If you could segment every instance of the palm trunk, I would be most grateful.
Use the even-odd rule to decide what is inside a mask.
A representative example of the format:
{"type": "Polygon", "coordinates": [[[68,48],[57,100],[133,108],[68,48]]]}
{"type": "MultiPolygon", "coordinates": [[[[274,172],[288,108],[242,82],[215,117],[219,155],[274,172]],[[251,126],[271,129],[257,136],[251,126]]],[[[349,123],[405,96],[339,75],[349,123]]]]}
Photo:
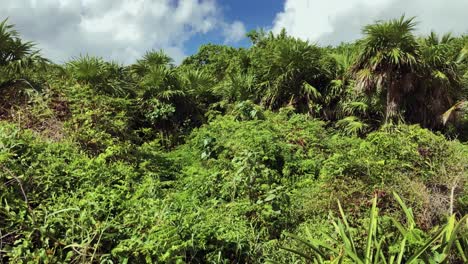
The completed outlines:
{"type": "Polygon", "coordinates": [[[400,93],[398,89],[398,83],[394,81],[391,81],[389,86],[387,90],[386,115],[386,123],[397,121],[398,116],[401,97],[400,93]]]}

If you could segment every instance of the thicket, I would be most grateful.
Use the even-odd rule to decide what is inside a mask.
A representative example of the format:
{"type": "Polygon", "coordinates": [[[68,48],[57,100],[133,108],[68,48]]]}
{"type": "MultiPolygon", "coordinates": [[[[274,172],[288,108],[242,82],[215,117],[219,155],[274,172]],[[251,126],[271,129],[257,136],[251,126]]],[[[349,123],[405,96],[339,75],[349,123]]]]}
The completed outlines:
{"type": "Polygon", "coordinates": [[[0,23],[0,263],[352,263],[465,263],[468,258],[467,224],[468,194],[466,190],[468,161],[466,100],[468,96],[468,37],[445,35],[416,36],[413,32],[415,20],[403,18],[365,26],[363,39],[335,47],[320,47],[282,33],[278,35],[257,31],[248,33],[253,45],[247,49],[208,44],[176,66],[162,51],[150,51],[132,65],[124,65],[85,55],[62,65],[54,64],[40,55],[33,43],[23,41],[7,21],[0,23]]]}

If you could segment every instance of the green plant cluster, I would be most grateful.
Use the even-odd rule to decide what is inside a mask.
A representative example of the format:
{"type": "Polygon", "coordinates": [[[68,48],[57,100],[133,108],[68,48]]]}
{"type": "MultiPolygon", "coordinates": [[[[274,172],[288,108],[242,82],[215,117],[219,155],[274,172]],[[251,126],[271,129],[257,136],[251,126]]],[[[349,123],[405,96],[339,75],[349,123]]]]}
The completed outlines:
{"type": "Polygon", "coordinates": [[[318,263],[398,263],[438,263],[457,262],[451,258],[452,246],[456,248],[463,262],[468,261],[465,250],[468,242],[464,228],[468,215],[457,221],[454,214],[448,219],[448,223],[441,228],[434,230],[433,234],[426,234],[416,227],[413,211],[407,207],[400,197],[394,192],[395,197],[405,214],[407,223],[402,223],[391,217],[379,217],[379,212],[377,206],[377,196],[374,197],[366,230],[367,239],[365,249],[359,250],[354,239],[355,229],[350,226],[340,203],[338,202],[340,217],[332,222],[338,236],[336,238],[325,234],[330,245],[314,238],[308,229],[309,241],[290,234],[288,235],[307,248],[309,252],[290,248],[282,247],[283,249],[300,256],[311,262],[318,263]],[[393,230],[384,224],[389,221],[394,224],[393,230]]]}
{"type": "Polygon", "coordinates": [[[76,57],[63,65],[54,64],[41,56],[31,42],[23,42],[8,21],[0,22],[0,263],[430,263],[463,263],[467,261],[468,161],[466,102],[468,86],[468,36],[432,35],[419,37],[413,34],[413,20],[403,18],[369,25],[364,29],[365,37],[359,41],[334,47],[320,47],[282,33],[276,35],[258,31],[248,33],[253,45],[246,49],[207,44],[177,66],[161,51],[150,51],[132,65],[121,65],[91,56],[76,57]]]}

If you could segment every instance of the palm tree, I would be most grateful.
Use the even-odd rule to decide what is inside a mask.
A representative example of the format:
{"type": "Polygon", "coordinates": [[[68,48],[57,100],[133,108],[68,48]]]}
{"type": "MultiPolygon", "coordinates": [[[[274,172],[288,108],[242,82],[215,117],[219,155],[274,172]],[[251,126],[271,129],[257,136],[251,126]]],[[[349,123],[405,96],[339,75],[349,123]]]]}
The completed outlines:
{"type": "Polygon", "coordinates": [[[168,68],[162,65],[159,65],[150,67],[146,73],[140,79],[139,83],[141,90],[141,94],[142,99],[146,99],[152,97],[169,102],[175,98],[173,97],[185,97],[186,93],[181,84],[179,76],[176,70],[172,68],[168,68]]]}
{"type": "Polygon", "coordinates": [[[130,66],[136,80],[140,87],[140,96],[143,100],[152,97],[166,101],[170,101],[172,97],[185,96],[185,91],[183,91],[178,73],[172,64],[173,60],[161,50],[162,51],[150,51],[145,54],[142,59],[138,60],[135,64],[130,66]]]}
{"type": "Polygon", "coordinates": [[[214,90],[216,94],[220,96],[224,101],[231,103],[237,101],[243,101],[251,99],[254,99],[256,79],[254,74],[250,73],[242,73],[236,72],[229,74],[216,86],[214,90]]]}
{"type": "Polygon", "coordinates": [[[191,66],[182,66],[178,68],[178,73],[181,87],[187,96],[185,106],[193,106],[199,113],[206,111],[213,103],[217,102],[219,98],[215,95],[214,88],[215,82],[216,84],[215,78],[204,69],[197,69],[191,66]]]}
{"type": "Polygon", "coordinates": [[[315,104],[322,90],[329,82],[322,65],[322,60],[325,54],[322,49],[307,42],[287,36],[285,30],[275,37],[271,32],[269,36],[261,40],[252,50],[252,64],[260,84],[260,88],[258,96],[260,101],[266,106],[272,109],[276,109],[290,104],[296,106],[301,111],[315,112],[319,106],[315,104]]]}
{"type": "Polygon", "coordinates": [[[362,42],[362,50],[352,70],[356,77],[358,87],[369,92],[386,92],[386,122],[390,122],[399,117],[401,102],[404,95],[413,89],[413,84],[420,61],[419,46],[418,42],[413,33],[416,24],[413,18],[406,19],[403,15],[401,18],[388,21],[382,21],[366,26],[363,30],[365,37],[362,42]]]}
{"type": "MultiPolygon", "coordinates": [[[[332,77],[332,79],[324,91],[322,100],[324,105],[323,117],[328,120],[334,120],[340,117],[343,117],[343,113],[341,105],[345,102],[347,102],[357,93],[354,88],[355,84],[350,70],[356,60],[357,50],[355,45],[344,44],[332,49],[329,54],[330,62],[328,67],[325,67],[332,77]]],[[[344,116],[352,115],[349,113],[345,113],[344,116]]]]}
{"type": "Polygon", "coordinates": [[[132,70],[137,74],[141,76],[150,71],[152,70],[150,69],[156,67],[173,68],[173,60],[166,54],[165,54],[163,50],[157,51],[152,50],[147,52],[146,52],[142,59],[137,60],[137,62],[133,65],[132,66],[132,70]]]}
{"type": "Polygon", "coordinates": [[[133,84],[130,79],[130,72],[127,67],[121,65],[115,62],[107,62],[102,59],[103,58],[86,55],[75,58],[66,63],[66,69],[71,76],[78,82],[82,84],[86,84],[92,86],[96,91],[117,97],[121,96],[122,97],[133,94],[133,84]]]}
{"type": "Polygon", "coordinates": [[[196,103],[198,101],[192,99],[191,95],[197,92],[202,93],[203,85],[209,82],[208,78],[200,72],[198,73],[191,72],[184,75],[172,64],[172,59],[161,51],[158,52],[150,51],[134,64],[130,66],[136,83],[138,84],[138,94],[137,107],[144,123],[158,130],[165,139],[169,139],[171,135],[177,137],[176,131],[182,130],[183,127],[189,123],[199,123],[199,113],[196,103]]]}
{"type": "Polygon", "coordinates": [[[455,43],[455,38],[448,34],[439,37],[436,33],[432,32],[429,36],[420,40],[421,60],[421,67],[416,85],[415,96],[409,98],[406,103],[408,112],[407,119],[413,122],[417,122],[427,127],[434,127],[442,125],[441,115],[457,101],[464,99],[461,94],[463,73],[460,69],[460,64],[463,60],[463,51],[461,47],[455,43]]]}
{"type": "Polygon", "coordinates": [[[179,68],[179,77],[184,90],[193,97],[194,100],[200,102],[204,101],[209,104],[213,98],[213,86],[215,82],[214,78],[204,70],[190,68],[179,68]]]}
{"type": "Polygon", "coordinates": [[[45,65],[49,61],[39,56],[39,50],[35,49],[35,44],[32,42],[25,42],[20,39],[18,31],[14,30],[14,25],[8,23],[7,18],[0,23],[0,88],[2,88],[20,83],[31,85],[26,79],[25,75],[25,71],[29,70],[32,67],[38,65],[45,65]]]}
{"type": "Polygon", "coordinates": [[[102,80],[105,73],[106,69],[104,60],[102,58],[86,55],[75,58],[65,64],[70,74],[79,82],[83,84],[92,84],[94,85],[98,83],[104,81],[102,80]]]}

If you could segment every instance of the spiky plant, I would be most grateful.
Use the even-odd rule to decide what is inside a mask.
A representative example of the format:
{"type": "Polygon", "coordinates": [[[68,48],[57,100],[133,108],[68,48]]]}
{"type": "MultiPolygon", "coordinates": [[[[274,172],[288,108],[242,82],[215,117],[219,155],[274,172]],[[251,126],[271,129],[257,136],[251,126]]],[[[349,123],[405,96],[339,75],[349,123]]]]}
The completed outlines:
{"type": "Polygon", "coordinates": [[[73,59],[66,64],[68,69],[70,73],[78,82],[90,84],[97,84],[105,79],[106,69],[104,59],[87,55],[83,55],[73,59]]]}
{"type": "Polygon", "coordinates": [[[304,239],[291,234],[287,235],[305,247],[307,251],[285,247],[283,249],[300,256],[312,263],[346,263],[350,261],[361,264],[382,263],[394,264],[411,263],[448,263],[450,256],[458,258],[466,262],[467,258],[466,248],[462,248],[467,244],[466,236],[468,220],[468,215],[457,221],[455,214],[449,217],[447,223],[436,230],[426,239],[420,243],[419,247],[410,251],[409,240],[422,231],[417,228],[412,209],[407,207],[399,195],[394,192],[394,197],[400,206],[406,218],[406,222],[400,222],[394,218],[390,218],[397,230],[394,234],[388,230],[381,230],[381,219],[377,205],[377,196],[374,197],[370,211],[368,224],[366,228],[366,242],[363,249],[358,248],[351,226],[338,200],[338,205],[340,216],[331,221],[338,237],[331,234],[324,234],[326,240],[318,240],[311,237],[304,239]]]}

